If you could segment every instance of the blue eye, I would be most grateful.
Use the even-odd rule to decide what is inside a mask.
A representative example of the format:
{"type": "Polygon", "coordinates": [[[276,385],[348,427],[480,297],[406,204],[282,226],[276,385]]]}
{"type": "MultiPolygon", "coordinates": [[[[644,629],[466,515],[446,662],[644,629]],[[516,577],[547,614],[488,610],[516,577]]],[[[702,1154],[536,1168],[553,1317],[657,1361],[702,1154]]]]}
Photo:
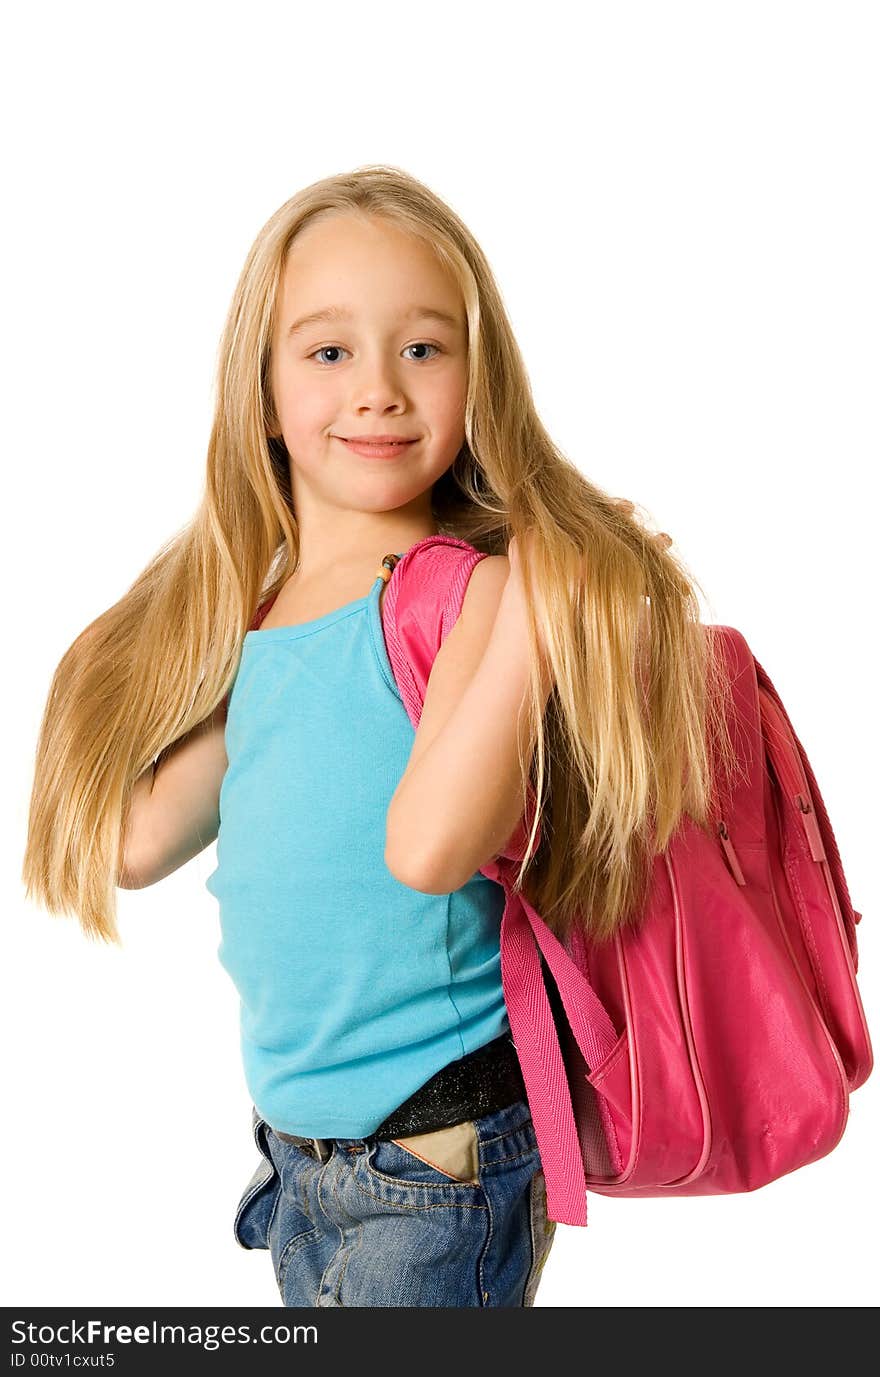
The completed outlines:
{"type": "MultiPolygon", "coordinates": [[[[422,341],[406,347],[407,349],[412,348],[426,348],[435,350],[436,354],[443,351],[437,346],[428,342],[422,341]]],[[[422,361],[421,359],[416,361],[422,361]]]]}
{"type": "MultiPolygon", "coordinates": [[[[325,352],[336,350],[337,352],[341,350],[341,346],[323,346],[306,357],[313,358],[316,354],[327,353],[325,352]]],[[[343,350],[340,352],[349,352],[344,350],[343,350]]]]}
{"type": "MultiPolygon", "coordinates": [[[[339,346],[322,346],[306,357],[313,358],[321,354],[334,351],[345,353],[350,352],[339,346]]],[[[405,347],[408,349],[417,348],[423,348],[432,349],[437,353],[443,352],[439,346],[426,342],[416,342],[416,343],[405,347]]],[[[415,359],[416,362],[425,361],[421,359],[415,359]]],[[[331,360],[331,364],[337,360],[331,360]]]]}

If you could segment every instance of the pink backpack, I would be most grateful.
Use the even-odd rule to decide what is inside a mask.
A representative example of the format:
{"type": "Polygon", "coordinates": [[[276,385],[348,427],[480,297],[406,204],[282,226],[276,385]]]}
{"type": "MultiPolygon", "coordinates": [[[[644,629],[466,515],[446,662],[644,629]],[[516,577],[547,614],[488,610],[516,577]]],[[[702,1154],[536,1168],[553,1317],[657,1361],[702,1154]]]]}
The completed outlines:
{"type": "MultiPolygon", "coordinates": [[[[524,897],[510,889],[528,838],[535,800],[529,786],[529,809],[507,850],[481,871],[506,889],[501,929],[501,967],[505,1000],[546,1179],[548,1217],[559,1222],[586,1226],[586,1190],[621,1196],[695,1195],[750,1191],[828,1154],[841,1138],[848,1117],[849,1093],[865,1081],[873,1066],[871,1043],[855,978],[857,963],[856,921],[832,830],[812,769],[773,685],[738,631],[714,625],[706,630],[720,638],[733,689],[737,730],[731,732],[745,777],[717,807],[717,840],[710,840],[688,817],[664,855],[657,857],[647,912],[637,933],[622,932],[606,945],[591,944],[577,934],[563,946],[524,897]]],[[[462,540],[433,535],[412,546],[395,565],[383,599],[383,625],[390,662],[410,720],[417,727],[429,676],[437,651],[459,615],[470,573],[484,555],[462,540]]]]}

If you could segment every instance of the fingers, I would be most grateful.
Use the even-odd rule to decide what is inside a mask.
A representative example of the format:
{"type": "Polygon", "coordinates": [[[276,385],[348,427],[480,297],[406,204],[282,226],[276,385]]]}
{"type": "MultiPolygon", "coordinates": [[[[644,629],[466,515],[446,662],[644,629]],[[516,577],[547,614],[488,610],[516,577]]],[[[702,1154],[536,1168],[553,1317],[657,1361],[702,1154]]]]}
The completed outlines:
{"type": "MultiPolygon", "coordinates": [[[[672,537],[666,531],[654,534],[650,534],[648,537],[662,549],[668,549],[673,543],[672,537]]],[[[632,515],[635,511],[635,505],[631,500],[623,498],[612,498],[612,502],[622,508],[628,515],[632,515]]]]}

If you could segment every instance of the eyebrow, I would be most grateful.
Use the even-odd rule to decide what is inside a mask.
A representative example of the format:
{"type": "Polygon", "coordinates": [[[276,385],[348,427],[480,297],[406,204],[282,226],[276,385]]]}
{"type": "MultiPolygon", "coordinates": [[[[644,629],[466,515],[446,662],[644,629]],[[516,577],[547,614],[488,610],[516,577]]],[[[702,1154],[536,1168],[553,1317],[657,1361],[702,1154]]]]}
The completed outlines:
{"type": "MultiPolygon", "coordinates": [[[[346,320],[351,320],[354,314],[349,307],[332,306],[305,315],[294,321],[286,332],[288,338],[312,323],[346,320]]],[[[462,328],[458,318],[436,307],[414,306],[405,313],[403,319],[410,320],[416,318],[433,320],[456,329],[462,328]]]]}

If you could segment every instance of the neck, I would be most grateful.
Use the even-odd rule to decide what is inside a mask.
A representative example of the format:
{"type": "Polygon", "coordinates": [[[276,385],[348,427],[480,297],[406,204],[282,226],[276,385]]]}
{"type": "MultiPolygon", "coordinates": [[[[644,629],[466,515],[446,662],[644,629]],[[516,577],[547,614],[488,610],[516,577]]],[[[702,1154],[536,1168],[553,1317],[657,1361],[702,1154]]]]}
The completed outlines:
{"type": "Polygon", "coordinates": [[[353,519],[344,521],[334,520],[331,529],[328,523],[322,528],[312,523],[300,524],[298,557],[294,576],[299,584],[325,580],[330,574],[342,579],[349,573],[357,580],[358,575],[378,567],[386,553],[402,554],[412,545],[437,532],[437,525],[431,514],[416,516],[393,512],[386,514],[354,514],[353,519]]]}

